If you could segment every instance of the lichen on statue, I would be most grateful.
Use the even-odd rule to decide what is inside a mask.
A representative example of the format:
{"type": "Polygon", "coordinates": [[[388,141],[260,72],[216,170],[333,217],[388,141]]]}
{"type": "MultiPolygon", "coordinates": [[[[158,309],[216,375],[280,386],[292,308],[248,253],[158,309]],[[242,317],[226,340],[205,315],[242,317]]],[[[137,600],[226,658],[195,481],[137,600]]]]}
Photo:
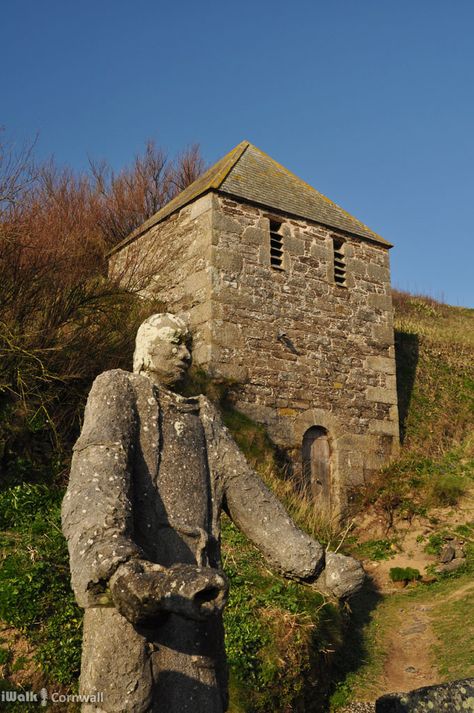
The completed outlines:
{"type": "Polygon", "coordinates": [[[79,604],[85,609],[80,691],[83,696],[103,692],[103,703],[83,703],[83,711],[101,713],[223,713],[227,708],[227,677],[222,619],[228,588],[220,557],[220,518],[223,508],[242,531],[254,542],[274,568],[291,578],[313,582],[339,596],[347,596],[360,588],[364,574],[357,561],[333,553],[326,555],[321,545],[297,528],[280,503],[250,467],[213,406],[206,397],[184,398],[171,390],[183,378],[190,363],[190,337],[185,321],[170,314],[152,315],[138,330],[133,373],[113,369],[96,378],[87,401],[82,432],[74,448],[69,486],[63,504],[63,529],[69,545],[72,585],[79,604]]]}

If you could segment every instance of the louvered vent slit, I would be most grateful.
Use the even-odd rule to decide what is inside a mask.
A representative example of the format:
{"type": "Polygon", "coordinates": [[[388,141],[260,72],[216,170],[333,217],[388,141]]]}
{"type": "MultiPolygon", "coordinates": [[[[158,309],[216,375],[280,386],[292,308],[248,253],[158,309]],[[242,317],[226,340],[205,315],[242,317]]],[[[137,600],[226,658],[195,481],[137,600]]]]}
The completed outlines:
{"type": "Polygon", "coordinates": [[[334,272],[334,280],[337,285],[345,287],[346,285],[346,265],[344,251],[344,242],[341,240],[333,239],[333,250],[334,272]]]}
{"type": "Polygon", "coordinates": [[[282,224],[276,221],[270,220],[270,263],[272,268],[279,270],[283,270],[283,237],[279,232],[281,228],[282,224]]]}

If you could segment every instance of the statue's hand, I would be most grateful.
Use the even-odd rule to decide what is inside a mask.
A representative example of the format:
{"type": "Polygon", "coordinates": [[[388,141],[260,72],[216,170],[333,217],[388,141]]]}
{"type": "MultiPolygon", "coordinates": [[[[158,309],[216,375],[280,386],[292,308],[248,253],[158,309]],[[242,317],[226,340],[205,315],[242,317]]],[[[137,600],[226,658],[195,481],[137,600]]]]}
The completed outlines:
{"type": "Polygon", "coordinates": [[[365,578],[365,573],[360,562],[353,558],[332,552],[327,552],[325,566],[319,577],[314,583],[315,588],[332,595],[340,599],[346,599],[356,594],[362,588],[365,578]]]}
{"type": "Polygon", "coordinates": [[[113,601],[119,612],[134,624],[144,623],[163,612],[171,612],[196,620],[202,620],[222,610],[227,600],[228,584],[225,575],[219,570],[211,568],[185,564],[177,564],[167,568],[142,560],[133,560],[120,566],[109,582],[113,601]]]}

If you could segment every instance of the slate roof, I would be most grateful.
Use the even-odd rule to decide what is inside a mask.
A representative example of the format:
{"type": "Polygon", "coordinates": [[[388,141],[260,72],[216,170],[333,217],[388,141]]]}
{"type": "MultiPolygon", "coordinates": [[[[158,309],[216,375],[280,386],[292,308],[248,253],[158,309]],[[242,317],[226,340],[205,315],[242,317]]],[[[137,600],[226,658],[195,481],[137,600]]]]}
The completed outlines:
{"type": "Polygon", "coordinates": [[[211,167],[200,177],[114,248],[111,252],[115,252],[144,233],[149,229],[192,201],[210,191],[215,191],[246,200],[283,213],[306,219],[348,232],[388,247],[392,245],[322,194],[275,161],[248,141],[243,141],[211,167]]]}

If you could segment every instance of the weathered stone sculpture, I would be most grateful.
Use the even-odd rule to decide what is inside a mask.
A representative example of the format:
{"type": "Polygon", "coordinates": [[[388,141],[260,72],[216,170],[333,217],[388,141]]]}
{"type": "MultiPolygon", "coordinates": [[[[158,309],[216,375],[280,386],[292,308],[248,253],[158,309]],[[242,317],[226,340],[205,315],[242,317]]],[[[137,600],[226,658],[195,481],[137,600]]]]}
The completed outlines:
{"type": "Polygon", "coordinates": [[[220,567],[220,515],[223,508],[279,571],[289,577],[315,582],[342,597],[361,587],[363,569],[352,559],[331,553],[326,556],[320,544],[296,528],[280,503],[253,472],[220,419],[218,412],[205,397],[183,398],[168,389],[180,380],[189,365],[188,334],[184,321],[169,314],[152,316],[138,330],[133,374],[119,370],[105,372],[95,380],[88,399],[82,432],[75,446],[68,490],[63,505],[63,529],[68,540],[73,586],[78,603],[85,608],[81,692],[84,696],[103,691],[103,704],[85,704],[83,710],[110,713],[221,713],[227,708],[226,670],[221,613],[227,596],[227,581],[220,567]]]}

